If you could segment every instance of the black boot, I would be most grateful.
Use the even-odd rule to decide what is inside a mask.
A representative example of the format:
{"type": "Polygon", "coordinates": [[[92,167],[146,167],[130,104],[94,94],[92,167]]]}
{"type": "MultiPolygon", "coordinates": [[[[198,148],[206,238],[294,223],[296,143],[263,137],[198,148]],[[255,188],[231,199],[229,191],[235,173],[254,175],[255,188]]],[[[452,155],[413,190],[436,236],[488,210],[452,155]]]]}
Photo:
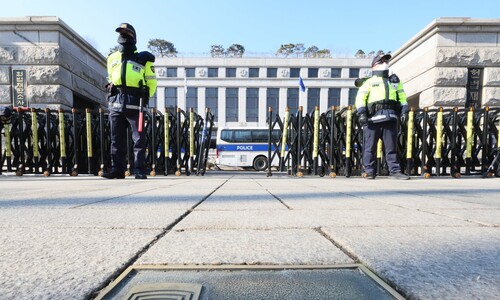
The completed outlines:
{"type": "Polygon", "coordinates": [[[104,172],[102,176],[103,178],[112,179],[124,179],[125,177],[125,176],[124,172],[111,171],[111,172],[105,173],[104,172]]]}
{"type": "Polygon", "coordinates": [[[135,173],[135,179],[147,179],[147,176],[145,174],[141,173],[135,173]]]}

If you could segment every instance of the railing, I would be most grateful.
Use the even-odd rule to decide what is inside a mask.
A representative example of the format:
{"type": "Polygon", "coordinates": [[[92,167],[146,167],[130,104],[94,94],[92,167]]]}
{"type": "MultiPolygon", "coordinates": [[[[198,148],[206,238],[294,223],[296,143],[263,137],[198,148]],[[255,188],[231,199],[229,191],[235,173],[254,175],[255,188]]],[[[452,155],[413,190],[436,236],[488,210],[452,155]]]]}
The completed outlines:
{"type": "MultiPolygon", "coordinates": [[[[404,121],[398,120],[398,155],[402,169],[409,175],[420,175],[425,177],[450,175],[457,178],[463,175],[480,175],[491,176],[494,169],[500,177],[497,158],[500,146],[500,108],[485,108],[475,109],[412,109],[404,121]]],[[[313,114],[304,114],[301,107],[295,115],[286,111],[283,119],[278,115],[273,117],[272,110],[269,110],[269,130],[279,130],[282,138],[276,142],[269,141],[269,160],[278,158],[280,162],[279,170],[301,177],[305,174],[323,176],[328,173],[332,177],[339,175],[349,177],[353,175],[362,175],[363,132],[356,113],[352,107],[340,109],[333,107],[321,115],[317,107],[313,114]]],[[[388,174],[387,166],[384,159],[382,142],[379,141],[377,157],[377,174],[382,175],[388,174]]],[[[272,175],[271,167],[268,167],[268,176],[272,175]]]]}
{"type": "MultiPolygon", "coordinates": [[[[48,109],[42,110],[32,109],[28,111],[16,110],[11,119],[11,124],[5,124],[3,129],[4,137],[0,136],[0,172],[14,172],[19,176],[26,174],[68,174],[74,176],[81,174],[100,175],[111,166],[108,113],[103,110],[94,111],[90,110],[80,111],[74,109],[70,112],[61,110],[57,111],[48,109]]],[[[194,173],[201,176],[205,173],[211,133],[214,122],[213,114],[207,109],[204,119],[192,111],[187,113],[179,109],[175,112],[167,111],[163,114],[154,109],[145,113],[146,149],[146,163],[151,176],[174,174],[180,176],[183,172],[187,175],[194,173]]],[[[133,148],[130,131],[128,135],[127,152],[128,176],[133,165],[133,148]]]]}

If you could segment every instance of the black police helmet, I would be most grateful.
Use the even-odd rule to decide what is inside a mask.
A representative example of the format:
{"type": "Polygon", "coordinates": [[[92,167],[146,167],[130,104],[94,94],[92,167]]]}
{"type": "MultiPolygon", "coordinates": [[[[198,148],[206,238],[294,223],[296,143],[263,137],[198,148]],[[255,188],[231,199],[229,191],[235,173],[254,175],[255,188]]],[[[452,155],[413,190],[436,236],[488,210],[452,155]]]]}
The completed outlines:
{"type": "Polygon", "coordinates": [[[126,44],[135,44],[136,42],[136,32],[133,26],[127,23],[121,23],[119,27],[114,30],[119,33],[121,33],[120,34],[118,38],[118,43],[123,45],[126,44]]]}
{"type": "Polygon", "coordinates": [[[135,40],[136,36],[136,32],[133,26],[127,23],[121,23],[120,26],[114,31],[121,33],[126,33],[134,37],[135,40]]]}

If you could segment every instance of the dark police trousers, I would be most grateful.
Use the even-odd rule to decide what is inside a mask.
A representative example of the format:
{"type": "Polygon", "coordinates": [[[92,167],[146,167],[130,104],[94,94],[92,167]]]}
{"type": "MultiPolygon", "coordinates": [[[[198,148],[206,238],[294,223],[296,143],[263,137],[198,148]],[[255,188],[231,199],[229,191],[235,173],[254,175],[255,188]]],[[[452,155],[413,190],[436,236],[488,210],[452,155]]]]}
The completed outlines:
{"type": "Polygon", "coordinates": [[[139,110],[126,109],[122,112],[110,110],[109,117],[111,136],[111,144],[112,172],[117,172],[122,174],[126,171],[127,141],[127,129],[130,125],[132,137],[134,143],[133,147],[134,153],[134,172],[136,173],[145,174],[145,146],[146,142],[145,129],[142,133],[138,132],[139,116],[139,110]]]}
{"type": "Polygon", "coordinates": [[[363,130],[363,162],[366,174],[375,174],[376,159],[377,151],[377,144],[379,139],[382,138],[384,148],[386,156],[386,159],[390,175],[400,172],[401,170],[397,155],[397,125],[396,121],[388,121],[380,123],[366,125],[363,130]]]}

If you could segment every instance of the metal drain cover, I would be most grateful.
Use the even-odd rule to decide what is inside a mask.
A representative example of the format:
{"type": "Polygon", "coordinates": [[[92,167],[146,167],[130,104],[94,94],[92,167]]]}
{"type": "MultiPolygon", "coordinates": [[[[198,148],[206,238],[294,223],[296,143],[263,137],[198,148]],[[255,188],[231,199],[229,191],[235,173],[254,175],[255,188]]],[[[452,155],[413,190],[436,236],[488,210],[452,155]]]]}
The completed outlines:
{"type": "Polygon", "coordinates": [[[202,286],[198,284],[176,283],[161,283],[157,284],[142,284],[134,286],[132,288],[124,299],[129,300],[161,300],[165,299],[186,300],[198,300],[202,289],[202,286]]]}
{"type": "Polygon", "coordinates": [[[204,299],[229,299],[233,300],[242,299],[404,299],[403,297],[364,266],[359,264],[321,266],[146,266],[142,265],[130,267],[118,278],[98,295],[96,299],[128,299],[132,300],[149,299],[183,299],[187,300],[204,299]]]}

